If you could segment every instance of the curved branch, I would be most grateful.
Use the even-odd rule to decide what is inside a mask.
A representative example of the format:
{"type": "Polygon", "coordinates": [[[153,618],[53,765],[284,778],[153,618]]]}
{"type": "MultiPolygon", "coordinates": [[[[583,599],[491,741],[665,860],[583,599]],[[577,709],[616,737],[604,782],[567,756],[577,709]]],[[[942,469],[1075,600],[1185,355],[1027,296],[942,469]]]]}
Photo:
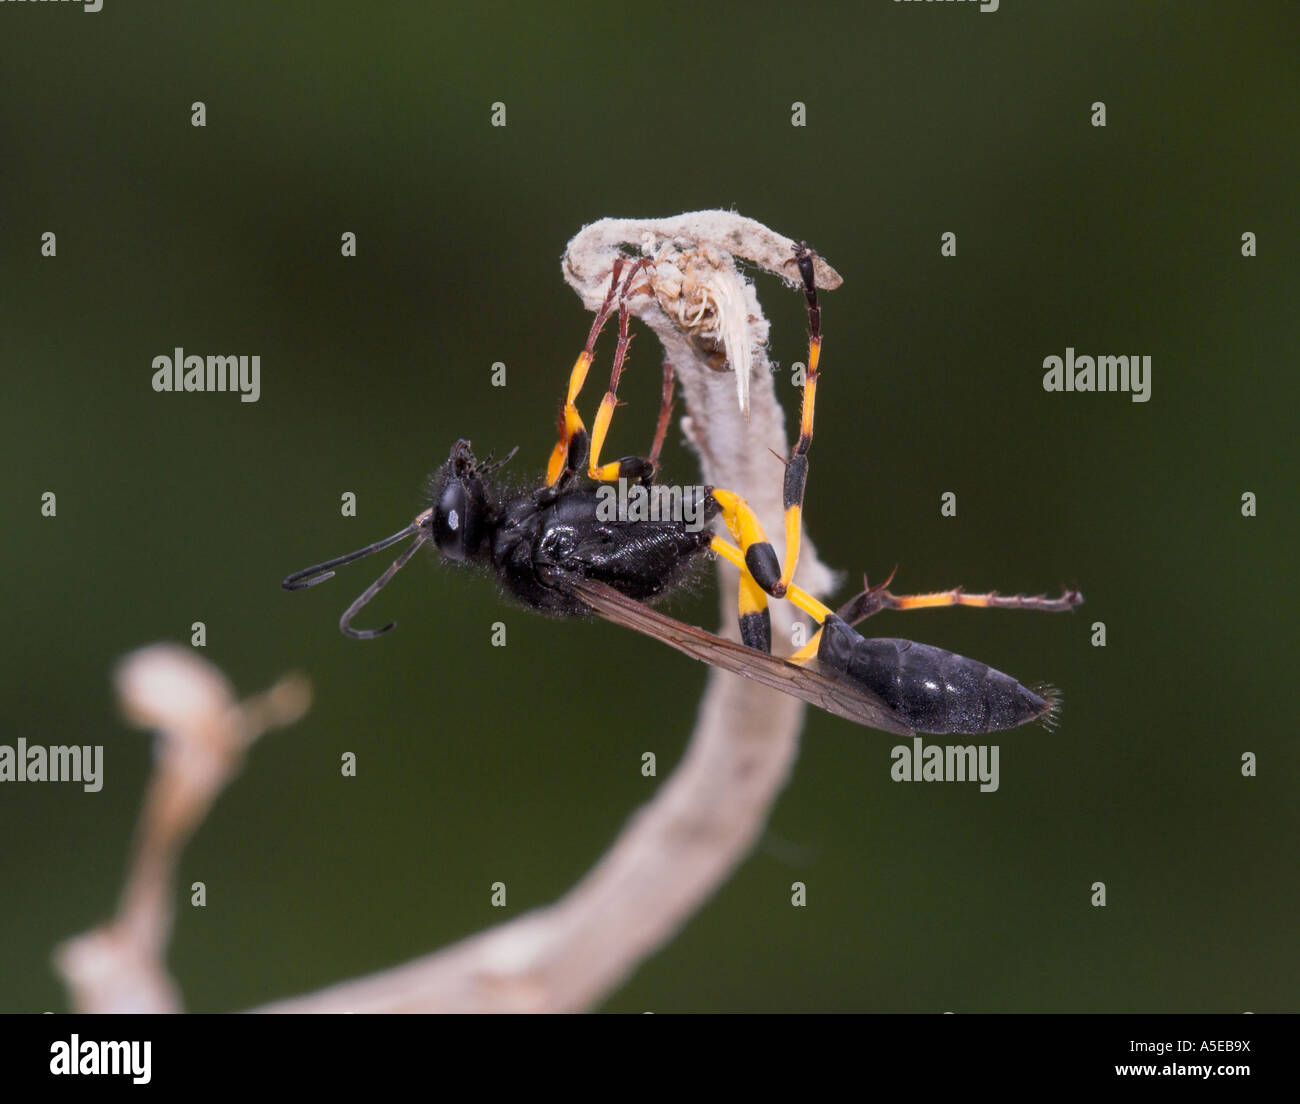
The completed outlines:
{"type": "Polygon", "coordinates": [[[239,771],[248,748],[263,731],[294,723],[308,710],[311,687],[301,676],[288,676],[260,696],[238,703],[228,679],[212,664],[177,644],[154,644],[130,653],[119,663],[114,679],[120,706],[129,721],[158,732],[158,753],[138,825],[133,854],[117,912],[110,921],[55,948],[54,963],[70,991],[74,1007],[81,1012],[179,1013],[181,994],[164,963],[172,925],[176,865],[181,851],[222,790],[239,771]]]}

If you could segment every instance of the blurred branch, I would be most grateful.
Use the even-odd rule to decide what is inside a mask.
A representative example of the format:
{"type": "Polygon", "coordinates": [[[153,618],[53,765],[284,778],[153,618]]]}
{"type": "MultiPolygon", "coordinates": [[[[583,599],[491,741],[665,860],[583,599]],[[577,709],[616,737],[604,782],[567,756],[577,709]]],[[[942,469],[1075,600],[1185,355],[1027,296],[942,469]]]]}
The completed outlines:
{"type": "MultiPolygon", "coordinates": [[[[614,990],[646,957],[671,938],[749,852],[795,759],[804,706],[799,701],[715,669],[711,674],[686,756],[652,799],[632,816],[610,849],[577,885],[560,900],[405,965],[260,1009],[273,1012],[573,1011],[589,1008],[614,990]]],[[[632,308],[657,334],[681,384],[688,411],[682,429],[698,453],[706,482],[738,490],[748,498],[777,549],[783,555],[780,456],[788,455],[788,442],[766,350],[768,327],[752,285],[736,267],[739,258],[796,282],[792,241],[732,212],[706,211],[660,220],[602,220],[583,229],[570,243],[564,259],[564,274],[590,310],[600,306],[615,257],[624,246],[656,259],[650,274],[654,295],[633,297],[632,308]]],[[[814,594],[828,591],[832,576],[805,542],[797,580],[814,594]]],[[[719,564],[723,632],[735,637],[737,575],[729,565],[719,564]]],[[[774,647],[790,642],[794,613],[786,602],[772,606],[774,647]]],[[[819,259],[816,271],[821,288],[838,287],[840,277],[819,259]]]]}
{"type": "Polygon", "coordinates": [[[55,965],[69,988],[74,1008],[82,1012],[180,1012],[179,990],[165,969],[164,958],[173,920],[176,864],[181,850],[222,789],[240,769],[245,751],[264,730],[294,723],[310,705],[310,687],[303,678],[291,675],[260,696],[238,704],[231,686],[219,670],[187,648],[162,643],[137,650],[120,662],[114,680],[121,707],[129,722],[158,731],[159,740],[154,769],[138,828],[133,857],[115,918],[55,948],[55,965]]]}

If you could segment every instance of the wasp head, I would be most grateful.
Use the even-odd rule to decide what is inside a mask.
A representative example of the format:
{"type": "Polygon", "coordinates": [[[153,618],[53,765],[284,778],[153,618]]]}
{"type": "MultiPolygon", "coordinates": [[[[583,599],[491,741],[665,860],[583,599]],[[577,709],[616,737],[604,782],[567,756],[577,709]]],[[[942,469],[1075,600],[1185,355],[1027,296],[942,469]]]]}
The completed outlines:
{"type": "Polygon", "coordinates": [[[481,465],[474,456],[468,441],[460,440],[452,447],[448,460],[436,471],[432,481],[432,512],[429,523],[434,542],[442,554],[453,560],[462,561],[478,558],[482,554],[493,506],[483,475],[491,466],[481,465]]]}

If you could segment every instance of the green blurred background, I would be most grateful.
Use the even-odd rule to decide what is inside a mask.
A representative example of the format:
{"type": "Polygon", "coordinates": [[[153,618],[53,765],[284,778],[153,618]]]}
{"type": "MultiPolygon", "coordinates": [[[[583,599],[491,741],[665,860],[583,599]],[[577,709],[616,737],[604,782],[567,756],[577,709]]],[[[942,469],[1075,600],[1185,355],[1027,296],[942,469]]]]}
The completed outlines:
{"type": "MultiPolygon", "coordinates": [[[[971,4],[653,5],[231,4],[108,0],[94,16],[70,4],[0,4],[0,348],[4,373],[4,742],[107,744],[104,791],[20,784],[0,787],[0,1010],[65,1009],[48,953],[112,909],[150,760],[150,740],[116,718],[108,677],[117,656],[206,621],[210,657],[248,694],[295,667],[313,678],[317,702],[303,723],[264,739],[184,854],[179,883],[207,882],[208,908],[180,907],[170,962],[192,1010],[235,1010],[392,964],[500,921],[488,886],[506,881],[510,916],[555,899],[587,869],[682,754],[706,672],[678,655],[611,626],[557,623],[503,606],[491,583],[417,560],[369,613],[401,628],[369,646],[339,636],[336,616],[381,565],[368,563],[307,596],[282,593],[282,575],[399,529],[420,506],[424,478],[461,434],[482,451],[520,445],[519,472],[541,469],[567,372],[590,321],[558,270],[565,242],[589,220],[727,206],[814,244],[846,278],[825,300],[825,373],[806,515],[828,563],[877,577],[899,562],[898,590],[1082,587],[1088,603],[1072,617],[946,611],[879,619],[872,631],[919,638],[1065,688],[1064,726],[1002,735],[1001,790],[890,782],[889,737],[810,715],[799,763],[759,848],[716,897],[602,1007],[607,1010],[1296,1010],[1299,979],[1294,631],[1297,53],[1295,3],[1006,1],[991,15],[971,4]],[[195,353],[261,353],[262,399],[153,393],[151,359],[180,345],[195,353]],[[1041,362],[1065,350],[1153,355],[1153,399],[1043,393],[1041,362]],[[627,674],[602,681],[583,667],[593,652],[627,674]],[[359,755],[359,777],[339,779],[340,752],[359,755]],[[660,779],[640,777],[642,751],[658,752],[660,779]],[[957,232],[958,258],[940,258],[939,234],[957,232]],[[488,646],[496,619],[509,623],[509,647],[488,646]],[[789,907],[792,881],[808,884],[809,907],[789,907]],[[44,490],[58,492],[58,518],[39,516],[44,490]],[[57,260],[38,255],[45,230],[58,233],[57,260]],[[938,515],[945,490],[958,492],[958,518],[938,515]],[[1240,777],[1244,751],[1259,755],[1259,778],[1240,777]],[[1108,647],[1089,646],[1092,621],[1106,621],[1108,647]],[[342,492],[358,494],[359,517],[340,517],[342,492]],[[1240,257],[1245,230],[1259,235],[1259,258],[1240,257]],[[1108,884],[1109,907],[1089,907],[1095,880],[1108,884]],[[1107,103],[1108,127],[1088,124],[1092,101],[1107,103]],[[493,101],[507,103],[508,127],[488,125],[493,101]],[[490,386],[492,362],[508,364],[509,387],[490,386]],[[346,230],[360,237],[356,260],[338,253],[346,230]],[[1241,518],[1245,490],[1259,495],[1259,517],[1241,518]],[[207,103],[207,128],[189,125],[194,100],[207,103]],[[807,128],[789,125],[794,100],[807,103],[807,128]]],[[[612,449],[633,452],[651,435],[659,378],[657,345],[645,332],[634,350],[612,449]]],[[[763,280],[774,358],[786,365],[804,354],[800,296],[763,280]]],[[[684,619],[713,624],[716,598],[706,590],[672,607],[684,619]]],[[[697,470],[674,430],[665,477],[690,482],[697,470]]]]}

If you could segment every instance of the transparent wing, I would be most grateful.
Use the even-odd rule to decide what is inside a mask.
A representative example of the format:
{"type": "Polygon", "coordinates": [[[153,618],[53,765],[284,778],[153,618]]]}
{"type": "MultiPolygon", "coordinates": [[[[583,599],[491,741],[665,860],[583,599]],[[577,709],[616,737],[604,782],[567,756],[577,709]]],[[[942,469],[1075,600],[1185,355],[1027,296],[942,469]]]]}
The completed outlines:
{"type": "Polygon", "coordinates": [[[755,681],[795,697],[835,715],[866,726],[902,736],[913,736],[913,730],[879,698],[864,689],[835,681],[817,671],[744,646],[658,612],[603,583],[587,578],[568,583],[568,588],[596,613],[612,622],[654,638],[691,657],[755,681]]]}

